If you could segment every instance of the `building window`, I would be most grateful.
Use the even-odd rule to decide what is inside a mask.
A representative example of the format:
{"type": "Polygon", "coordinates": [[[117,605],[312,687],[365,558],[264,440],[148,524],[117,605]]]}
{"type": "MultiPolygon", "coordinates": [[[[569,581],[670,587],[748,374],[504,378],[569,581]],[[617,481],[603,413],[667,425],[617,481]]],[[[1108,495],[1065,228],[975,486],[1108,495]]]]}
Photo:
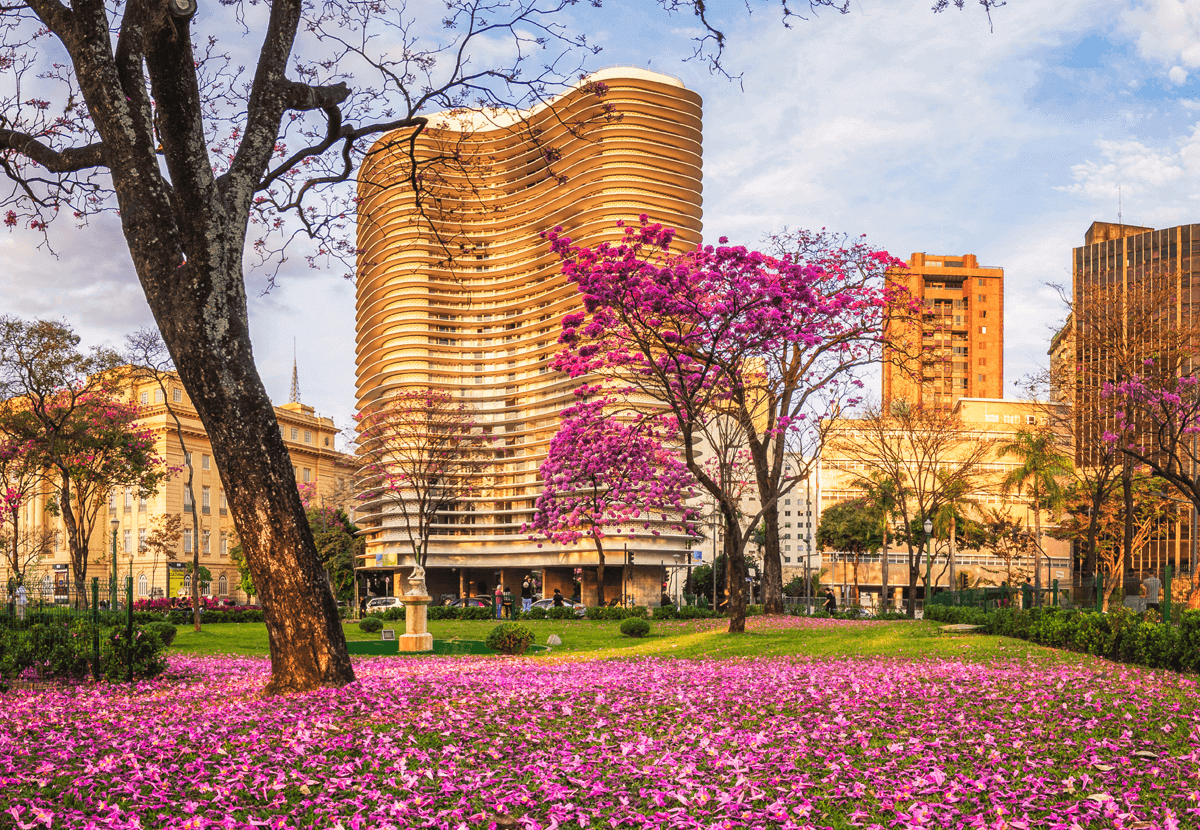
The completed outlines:
{"type": "Polygon", "coordinates": [[[982,334],[986,334],[987,330],[986,326],[981,326],[980,329],[980,333],[982,334]]]}
{"type": "Polygon", "coordinates": [[[172,396],[173,402],[178,403],[182,401],[182,393],[181,389],[177,388],[172,388],[172,396]]]}
{"type": "Polygon", "coordinates": [[[293,426],[290,431],[291,440],[298,440],[299,430],[293,426]]]}
{"type": "Polygon", "coordinates": [[[978,374],[980,375],[977,375],[978,381],[981,383],[986,382],[986,375],[982,374],[978,374]]]}
{"type": "Polygon", "coordinates": [[[211,532],[205,529],[202,533],[202,553],[206,555],[211,555],[211,532]]]}
{"type": "Polygon", "coordinates": [[[139,398],[140,404],[144,406],[149,404],[149,396],[148,392],[142,392],[139,398]]]}
{"type": "Polygon", "coordinates": [[[138,579],[138,595],[145,598],[148,594],[148,581],[145,574],[141,574],[138,579]]]}
{"type": "Polygon", "coordinates": [[[138,512],[143,513],[147,511],[147,498],[143,495],[139,495],[138,506],[138,512]]]}
{"type": "Polygon", "coordinates": [[[192,452],[185,452],[185,466],[192,467],[192,452]]]}
{"type": "Polygon", "coordinates": [[[191,590],[192,576],[190,573],[185,575],[183,587],[186,594],[190,596],[191,590]]]}
{"type": "Polygon", "coordinates": [[[986,366],[986,358],[984,357],[980,357],[978,361],[979,365],[982,366],[986,366]]]}
{"type": "Polygon", "coordinates": [[[302,478],[304,482],[309,482],[311,477],[311,472],[310,468],[303,468],[302,473],[302,478]]]}
{"type": "Polygon", "coordinates": [[[979,287],[983,287],[987,284],[983,278],[978,278],[977,280],[977,284],[979,287]]]}
{"type": "Polygon", "coordinates": [[[325,437],[324,438],[324,446],[328,447],[330,444],[330,440],[328,436],[327,436],[325,437]]]}
{"type": "Polygon", "coordinates": [[[202,486],[202,512],[206,515],[210,513],[211,502],[210,487],[208,486],[202,486]]]}
{"type": "Polygon", "coordinates": [[[155,389],[154,392],[154,403],[159,404],[163,402],[163,393],[161,389],[155,389]]]}
{"type": "Polygon", "coordinates": [[[145,554],[146,550],[146,546],[147,528],[140,528],[138,532],[138,549],[140,553],[145,554]]]}
{"type": "Polygon", "coordinates": [[[210,470],[210,456],[206,454],[202,454],[202,458],[201,467],[204,470],[210,470]]]}
{"type": "Polygon", "coordinates": [[[55,546],[57,550],[63,550],[64,544],[64,540],[62,532],[59,530],[54,531],[55,542],[55,546]]]}
{"type": "Polygon", "coordinates": [[[116,493],[115,489],[110,491],[109,500],[109,513],[116,513],[116,493]]]}
{"type": "Polygon", "coordinates": [[[226,515],[228,507],[226,496],[222,489],[220,492],[220,515],[226,515]]]}
{"type": "Polygon", "coordinates": [[[200,582],[200,595],[206,597],[210,596],[211,582],[200,582]]]}
{"type": "Polygon", "coordinates": [[[304,439],[305,443],[312,444],[312,432],[308,430],[305,430],[304,435],[304,439]]]}
{"type": "Polygon", "coordinates": [[[1032,415],[1026,415],[1026,421],[1027,425],[1036,425],[1037,421],[1036,416],[1032,415]]]}
{"type": "Polygon", "coordinates": [[[132,512],[133,497],[132,488],[130,487],[125,487],[124,492],[124,498],[123,502],[124,512],[132,512]]]}
{"type": "Polygon", "coordinates": [[[220,596],[228,596],[228,581],[226,575],[220,574],[218,581],[218,592],[220,596]]]}
{"type": "Polygon", "coordinates": [[[225,531],[221,531],[219,538],[219,550],[220,556],[224,557],[228,555],[228,535],[225,531]]]}
{"type": "Polygon", "coordinates": [[[979,295],[978,296],[978,302],[983,304],[986,300],[986,295],[981,294],[979,295]]]}
{"type": "Polygon", "coordinates": [[[194,504],[192,492],[190,488],[185,487],[183,493],[183,506],[185,512],[194,512],[194,504]]]}
{"type": "Polygon", "coordinates": [[[185,528],[183,532],[183,551],[185,554],[189,553],[193,553],[194,546],[193,531],[191,528],[185,528]]]}
{"type": "Polygon", "coordinates": [[[127,529],[123,531],[122,540],[122,548],[125,553],[132,553],[132,530],[127,529]]]}

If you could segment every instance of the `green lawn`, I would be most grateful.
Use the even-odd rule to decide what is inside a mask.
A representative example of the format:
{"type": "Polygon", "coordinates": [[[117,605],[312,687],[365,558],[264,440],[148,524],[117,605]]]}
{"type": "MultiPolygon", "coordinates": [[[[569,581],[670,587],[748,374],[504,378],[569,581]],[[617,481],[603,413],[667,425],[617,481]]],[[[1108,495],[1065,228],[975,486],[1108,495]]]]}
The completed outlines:
{"type": "MultiPolygon", "coordinates": [[[[841,624],[819,621],[804,625],[786,618],[778,623],[751,618],[747,634],[730,636],[724,629],[724,621],[666,622],[652,624],[651,635],[638,640],[620,635],[618,622],[558,621],[531,621],[526,623],[536,634],[535,642],[543,645],[551,634],[559,634],[562,644],[531,659],[551,659],[564,655],[604,658],[649,656],[733,658],[747,656],[891,657],[950,657],[982,662],[993,658],[1026,659],[1056,663],[1091,662],[1093,657],[1044,648],[1024,641],[979,634],[952,635],[940,633],[939,623],[902,621],[865,624],[841,624]]],[[[181,626],[172,650],[180,653],[268,655],[265,625],[256,623],[210,625],[197,633],[181,626]]],[[[428,625],[435,639],[483,640],[496,623],[492,621],[433,621],[428,625]]],[[[345,624],[347,640],[378,640],[380,634],[363,632],[356,623],[345,624]]],[[[398,635],[403,633],[403,621],[389,623],[398,635]]]]}

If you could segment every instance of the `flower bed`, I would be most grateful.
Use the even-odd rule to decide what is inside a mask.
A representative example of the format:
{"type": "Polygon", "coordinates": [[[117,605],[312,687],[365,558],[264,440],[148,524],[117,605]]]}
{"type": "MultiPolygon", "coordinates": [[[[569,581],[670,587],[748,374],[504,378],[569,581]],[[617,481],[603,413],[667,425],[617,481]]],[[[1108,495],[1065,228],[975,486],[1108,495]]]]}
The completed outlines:
{"type": "Polygon", "coordinates": [[[172,658],[174,676],[138,685],[136,692],[100,687],[10,695],[0,717],[0,826],[57,828],[356,827],[369,828],[610,827],[731,828],[885,827],[1072,828],[1188,827],[1197,825],[1197,684],[1190,678],[1116,666],[1043,668],[1026,662],[980,664],[946,661],[760,659],[555,662],[503,658],[366,658],[355,663],[360,681],[345,688],[264,701],[253,692],[268,679],[264,658],[172,658]]]}

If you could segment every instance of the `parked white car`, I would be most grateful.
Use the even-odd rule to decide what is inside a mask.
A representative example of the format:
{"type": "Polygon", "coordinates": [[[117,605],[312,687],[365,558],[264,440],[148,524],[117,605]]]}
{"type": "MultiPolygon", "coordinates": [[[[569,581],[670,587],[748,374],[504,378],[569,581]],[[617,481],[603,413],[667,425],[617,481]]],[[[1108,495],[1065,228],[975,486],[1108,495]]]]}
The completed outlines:
{"type": "Polygon", "coordinates": [[[367,613],[382,611],[392,608],[398,608],[403,607],[403,603],[400,597],[376,597],[371,599],[367,602],[366,609],[367,613]]]}

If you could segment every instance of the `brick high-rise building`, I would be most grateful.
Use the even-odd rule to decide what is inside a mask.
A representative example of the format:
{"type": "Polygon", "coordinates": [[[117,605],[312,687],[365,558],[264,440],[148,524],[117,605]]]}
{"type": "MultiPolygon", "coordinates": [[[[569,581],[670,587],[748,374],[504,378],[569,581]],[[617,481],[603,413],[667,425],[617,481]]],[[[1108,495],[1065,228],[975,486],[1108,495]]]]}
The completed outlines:
{"type": "MultiPolygon", "coordinates": [[[[582,569],[582,598],[594,603],[597,554],[591,545],[562,546],[532,539],[524,530],[542,488],[538,472],[559,422],[559,413],[572,403],[580,382],[550,369],[564,315],[583,310],[581,294],[565,277],[541,234],[561,224],[574,243],[591,246],[621,238],[616,221],[636,222],[641,213],[678,231],[676,249],[682,252],[701,241],[701,99],[676,79],[640,69],[620,68],[598,72],[546,105],[526,113],[496,111],[454,113],[433,117],[412,148],[418,160],[440,153],[461,163],[421,179],[430,195],[418,206],[409,185],[410,157],[406,132],[382,137],[364,164],[360,178],[357,334],[358,404],[361,411],[394,392],[430,388],[448,391],[472,406],[485,433],[497,437],[495,465],[479,480],[476,494],[441,510],[429,545],[426,580],[433,595],[490,592],[498,582],[516,588],[531,570],[543,571],[545,592],[557,587],[570,597],[574,568],[582,569]]],[[[628,596],[641,605],[658,603],[663,566],[687,561],[689,538],[669,531],[656,535],[640,527],[607,542],[606,596],[628,596]],[[623,570],[625,545],[637,566],[623,570]]],[[[380,501],[361,505],[360,524],[370,529],[360,580],[402,590],[414,553],[397,506],[380,501]]]]}
{"type": "Polygon", "coordinates": [[[920,319],[894,325],[890,334],[895,347],[889,350],[883,373],[883,398],[886,404],[901,400],[950,411],[960,398],[1003,398],[1004,322],[1004,271],[998,267],[979,266],[975,255],[950,256],[913,253],[905,270],[892,272],[888,279],[907,288],[924,306],[920,319]]]}

